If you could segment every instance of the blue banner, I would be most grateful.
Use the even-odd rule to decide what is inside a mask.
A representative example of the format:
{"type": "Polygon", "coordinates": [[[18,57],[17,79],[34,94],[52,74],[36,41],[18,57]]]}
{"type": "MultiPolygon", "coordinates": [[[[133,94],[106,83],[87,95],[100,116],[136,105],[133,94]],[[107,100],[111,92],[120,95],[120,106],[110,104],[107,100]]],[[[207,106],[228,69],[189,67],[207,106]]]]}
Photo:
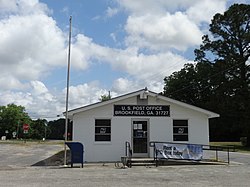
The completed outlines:
{"type": "Polygon", "coordinates": [[[203,149],[202,145],[190,144],[181,144],[163,143],[155,143],[156,149],[157,158],[175,159],[192,160],[202,160],[203,154],[203,149]]]}

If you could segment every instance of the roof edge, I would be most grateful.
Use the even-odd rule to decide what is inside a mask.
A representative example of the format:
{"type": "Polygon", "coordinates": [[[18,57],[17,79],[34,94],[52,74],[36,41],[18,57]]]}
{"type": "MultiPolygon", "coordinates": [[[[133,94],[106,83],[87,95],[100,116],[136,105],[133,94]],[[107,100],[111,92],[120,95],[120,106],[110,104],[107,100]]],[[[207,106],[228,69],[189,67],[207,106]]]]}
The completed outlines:
{"type": "MultiPolygon", "coordinates": [[[[71,116],[77,113],[92,109],[98,107],[113,103],[124,99],[138,95],[140,92],[144,92],[147,91],[147,94],[154,97],[157,97],[168,102],[184,107],[190,109],[206,114],[208,117],[209,118],[215,118],[220,117],[220,115],[216,113],[199,107],[176,100],[159,94],[148,90],[145,88],[133,92],[122,95],[116,97],[106,101],[102,101],[91,104],[81,107],[73,109],[68,111],[68,115],[71,116]]],[[[65,111],[63,114],[65,115],[65,111]]]]}

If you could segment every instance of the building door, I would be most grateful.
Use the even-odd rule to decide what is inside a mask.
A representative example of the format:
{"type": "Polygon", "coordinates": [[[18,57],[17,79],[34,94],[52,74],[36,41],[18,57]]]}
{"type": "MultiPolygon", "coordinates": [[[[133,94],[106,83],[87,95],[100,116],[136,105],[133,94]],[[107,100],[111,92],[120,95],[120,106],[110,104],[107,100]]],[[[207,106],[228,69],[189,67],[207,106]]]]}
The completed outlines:
{"type": "Polygon", "coordinates": [[[133,156],[143,157],[148,156],[148,121],[146,120],[133,120],[132,123],[132,140],[133,152],[133,156]]]}

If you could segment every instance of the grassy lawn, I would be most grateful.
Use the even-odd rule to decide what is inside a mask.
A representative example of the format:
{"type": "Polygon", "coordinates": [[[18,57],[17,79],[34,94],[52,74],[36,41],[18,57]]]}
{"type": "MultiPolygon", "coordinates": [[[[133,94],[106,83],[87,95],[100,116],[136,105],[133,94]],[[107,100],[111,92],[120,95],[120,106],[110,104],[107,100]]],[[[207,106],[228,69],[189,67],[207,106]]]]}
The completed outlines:
{"type": "Polygon", "coordinates": [[[241,145],[241,142],[210,142],[210,145],[213,146],[233,146],[235,147],[235,151],[241,152],[245,152],[250,153],[250,147],[245,147],[241,145]]]}
{"type": "Polygon", "coordinates": [[[21,139],[17,140],[11,139],[13,140],[3,140],[5,141],[0,140],[0,144],[21,144],[19,145],[26,144],[53,144],[51,145],[56,144],[64,144],[64,141],[62,140],[46,140],[44,141],[40,140],[36,140],[26,139],[28,140],[21,139]]]}

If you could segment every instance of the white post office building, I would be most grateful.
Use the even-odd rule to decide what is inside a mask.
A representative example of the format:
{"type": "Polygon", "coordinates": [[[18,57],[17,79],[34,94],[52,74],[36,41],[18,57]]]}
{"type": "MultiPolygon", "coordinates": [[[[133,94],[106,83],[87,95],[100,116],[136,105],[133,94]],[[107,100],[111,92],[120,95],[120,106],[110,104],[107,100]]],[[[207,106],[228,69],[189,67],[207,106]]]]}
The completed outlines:
{"type": "Polygon", "coordinates": [[[97,162],[120,161],[121,157],[125,155],[125,142],[130,142],[133,156],[142,157],[153,157],[153,150],[149,146],[150,141],[170,142],[181,143],[201,144],[209,145],[209,118],[220,117],[215,113],[160,95],[150,91],[145,88],[141,90],[117,97],[107,101],[100,102],[68,111],[69,117],[73,122],[73,141],[81,142],[84,146],[84,161],[89,162],[97,162]]]}

